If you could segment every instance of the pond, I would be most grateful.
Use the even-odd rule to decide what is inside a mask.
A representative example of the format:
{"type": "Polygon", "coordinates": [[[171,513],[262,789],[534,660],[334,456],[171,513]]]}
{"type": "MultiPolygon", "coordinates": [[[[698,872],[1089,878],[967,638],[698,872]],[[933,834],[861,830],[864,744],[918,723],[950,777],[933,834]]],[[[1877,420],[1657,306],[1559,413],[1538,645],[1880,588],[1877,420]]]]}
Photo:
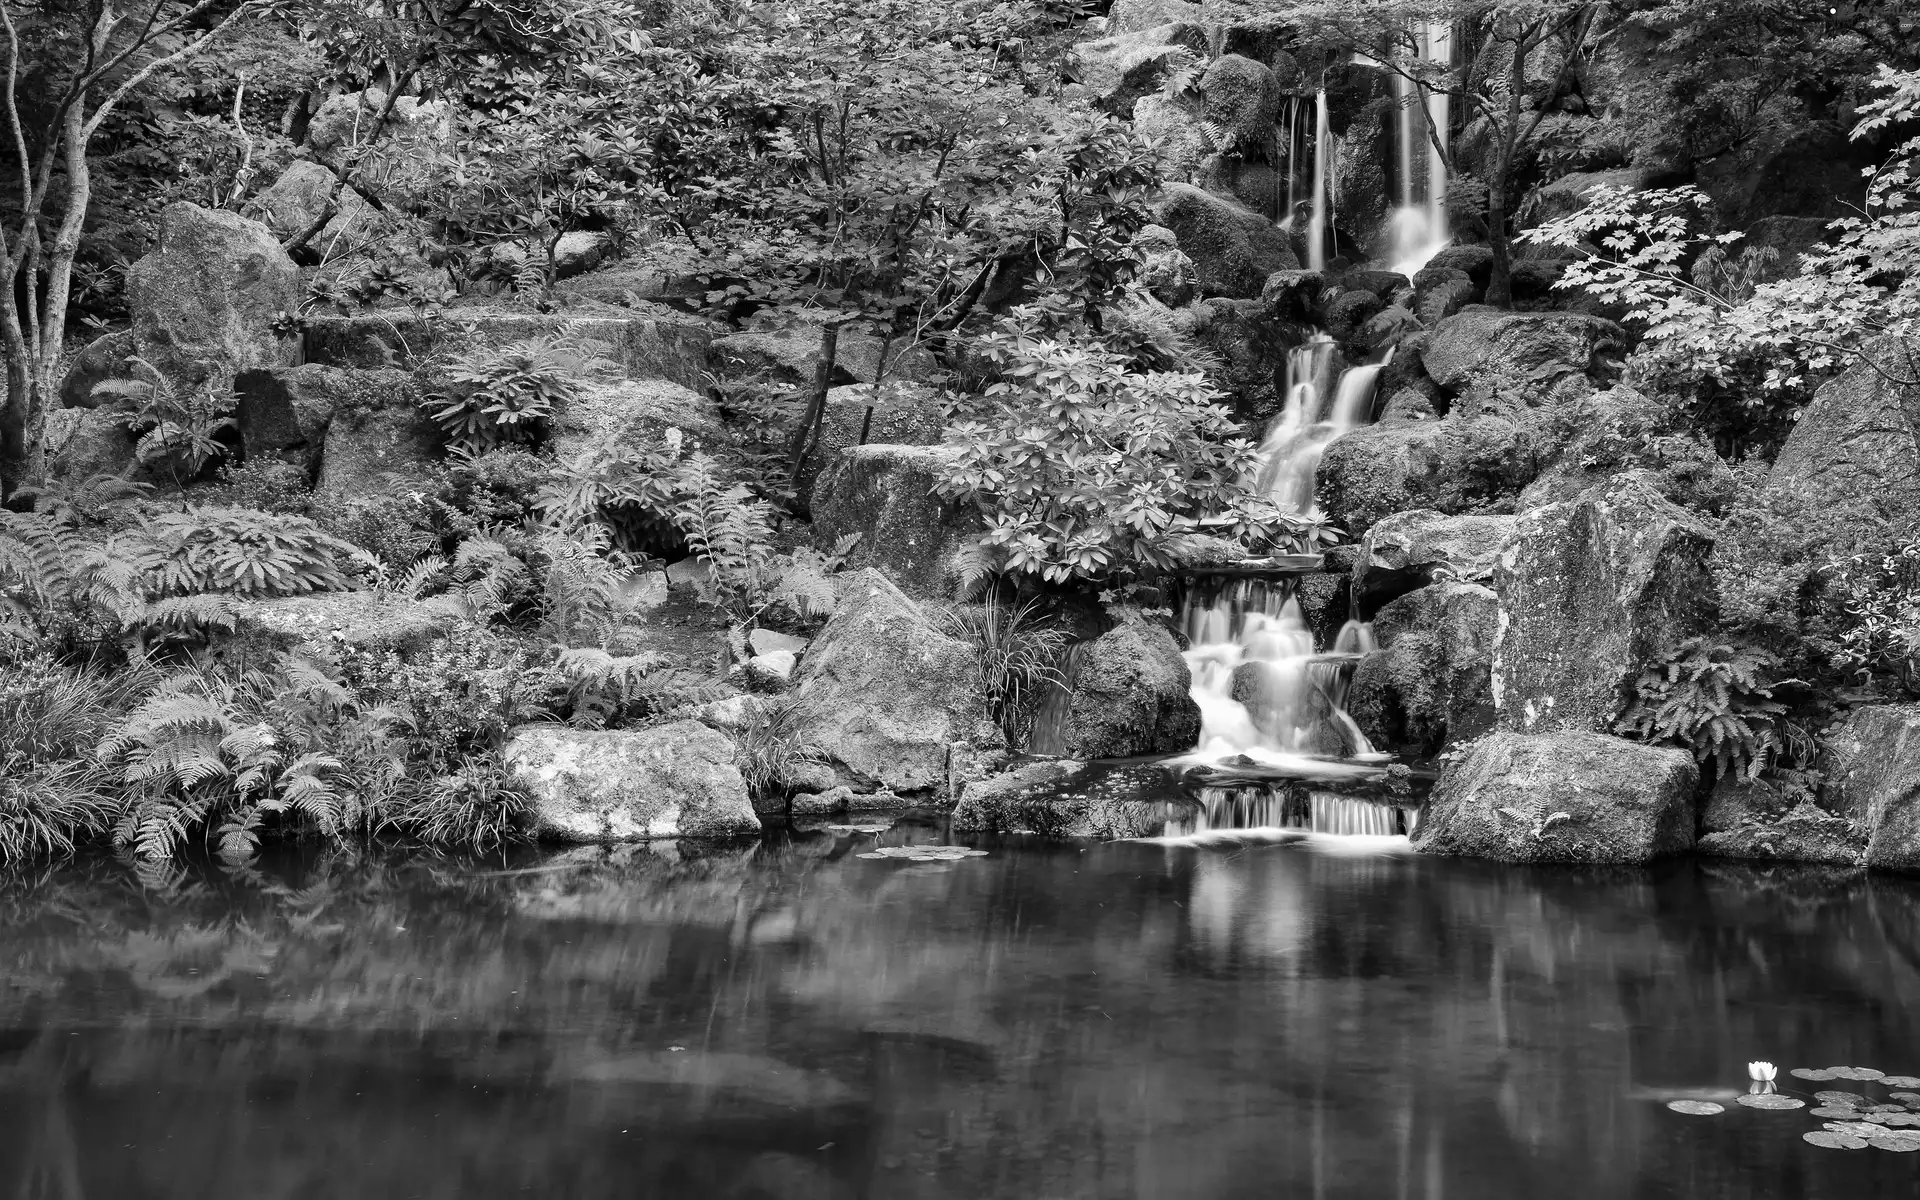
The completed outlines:
{"type": "Polygon", "coordinates": [[[1737,1106],[1751,1058],[1778,1062],[1783,1092],[1874,1086],[1792,1080],[1789,1067],[1846,1064],[1920,1074],[1920,887],[1897,879],[1678,860],[1647,870],[1526,869],[1410,856],[1401,837],[1274,834],[1092,844],[970,838],[986,854],[941,862],[862,854],[948,839],[937,817],[906,816],[887,834],[821,827],[734,845],[531,851],[488,863],[359,856],[272,859],[241,873],[206,864],[139,873],[114,860],[79,861],[11,882],[0,899],[0,1192],[46,1198],[365,1197],[1168,1198],[1871,1197],[1915,1195],[1920,1154],[1816,1148],[1801,1139],[1818,1117],[1737,1106]],[[1718,1097],[1724,1114],[1684,1117],[1667,1100],[1718,1097]]]}

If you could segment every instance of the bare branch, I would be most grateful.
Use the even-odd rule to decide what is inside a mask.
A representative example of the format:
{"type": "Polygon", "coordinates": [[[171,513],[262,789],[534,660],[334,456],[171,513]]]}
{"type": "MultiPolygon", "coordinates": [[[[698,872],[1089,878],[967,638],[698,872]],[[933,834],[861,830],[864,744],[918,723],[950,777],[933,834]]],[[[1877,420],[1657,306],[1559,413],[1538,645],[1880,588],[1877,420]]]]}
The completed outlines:
{"type": "MultiPolygon", "coordinates": [[[[149,61],[132,74],[95,107],[95,111],[82,128],[83,139],[90,139],[118,102],[158,70],[193,56],[220,37],[243,16],[252,16],[257,7],[253,0],[246,0],[231,13],[196,39],[173,53],[149,61]]],[[[157,37],[176,28],[185,21],[182,17],[152,35],[157,37]]],[[[214,0],[202,0],[191,12],[200,12],[211,6],[214,0]]],[[[124,54],[116,62],[126,59],[124,54]]]]}

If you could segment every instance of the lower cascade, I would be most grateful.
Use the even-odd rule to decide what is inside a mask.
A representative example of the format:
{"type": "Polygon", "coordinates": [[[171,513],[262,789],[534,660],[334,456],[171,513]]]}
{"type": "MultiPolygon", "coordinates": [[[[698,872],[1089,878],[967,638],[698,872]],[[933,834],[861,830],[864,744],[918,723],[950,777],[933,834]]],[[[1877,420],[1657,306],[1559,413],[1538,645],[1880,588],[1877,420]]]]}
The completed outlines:
{"type": "MultiPolygon", "coordinates": [[[[1195,756],[1211,761],[1242,755],[1272,766],[1307,757],[1373,761],[1381,759],[1344,708],[1352,666],[1373,647],[1371,627],[1351,619],[1342,626],[1329,649],[1316,646],[1298,597],[1299,571],[1285,569],[1265,576],[1194,579],[1186,600],[1182,626],[1190,647],[1184,654],[1193,678],[1192,693],[1202,712],[1202,728],[1195,756]]],[[[1335,346],[1321,333],[1290,353],[1285,408],[1273,421],[1262,443],[1258,480],[1261,491],[1285,512],[1309,516],[1317,511],[1315,489],[1318,464],[1331,442],[1370,420],[1377,377],[1385,361],[1342,371],[1328,404],[1326,383],[1335,346]]]]}

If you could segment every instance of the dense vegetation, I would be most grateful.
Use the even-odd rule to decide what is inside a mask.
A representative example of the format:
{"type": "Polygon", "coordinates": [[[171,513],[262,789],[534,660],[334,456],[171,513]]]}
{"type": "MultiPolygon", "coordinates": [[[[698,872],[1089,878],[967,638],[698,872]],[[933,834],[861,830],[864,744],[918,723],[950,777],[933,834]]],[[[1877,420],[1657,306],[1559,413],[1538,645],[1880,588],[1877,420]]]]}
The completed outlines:
{"type": "MultiPolygon", "coordinates": [[[[1024,0],[622,3],[0,0],[11,66],[0,214],[7,388],[0,443],[0,860],[101,839],[150,858],[202,841],[243,860],[266,834],[388,835],[483,849],[518,833],[527,804],[498,757],[510,730],[533,719],[607,728],[659,721],[739,690],[782,691],[740,652],[752,629],[814,630],[849,549],[806,546],[803,471],[836,355],[875,346],[874,401],[934,389],[951,447],[939,493],[983,517],[963,589],[1019,625],[1090,600],[1159,604],[1148,582],[1207,532],[1252,553],[1320,548],[1339,532],[1272,508],[1248,480],[1258,430],[1236,423],[1228,366],[1152,295],[1139,235],[1171,170],[1152,143],[1062,79],[1062,56],[1102,5],[1024,0]],[[269,315],[286,337],[325,313],[380,312],[457,330],[465,309],[566,312],[569,246],[585,238],[611,266],[673,281],[673,302],[730,328],[802,328],[818,379],[734,376],[709,382],[735,421],[723,438],[682,432],[560,447],[557,416],[617,369],[611,347],[565,332],[471,345],[451,336],[409,363],[442,457],[423,478],[376,495],[325,493],[298,465],[237,456],[231,372],[198,378],[142,360],[92,392],[123,407],[136,448],[122,471],[79,478],[50,471],[43,440],[80,337],[127,327],[126,266],[149,248],[166,204],[254,213],[274,181],[306,163],[321,168],[318,202],[276,233],[304,277],[298,310],[269,315]],[[348,590],[385,602],[432,601],[471,631],[431,646],[288,655],[260,647],[258,603],[348,590]],[[721,662],[663,653],[634,603],[636,580],[688,554],[708,563],[696,594],[721,662]]],[[[1810,782],[1809,733],[1848,687],[1867,697],[1920,696],[1920,543],[1831,548],[1756,507],[1751,486],[1821,382],[1859,360],[1912,383],[1920,331],[1920,79],[1914,14],[1897,4],[1523,0],[1240,0],[1220,7],[1285,31],[1305,64],[1369,59],[1456,101],[1449,198],[1457,233],[1492,247],[1487,303],[1513,304],[1518,261],[1551,250],[1562,267],[1549,300],[1618,318],[1635,340],[1626,376],[1671,418],[1624,457],[1652,462],[1665,442],[1704,441],[1746,490],[1695,497],[1712,519],[1756,524],[1803,572],[1747,564],[1722,598],[1722,638],[1687,646],[1646,681],[1626,732],[1688,743],[1718,769],[1810,782]],[[1851,129],[1866,185],[1795,263],[1741,235],[1707,186],[1838,127],[1851,129]],[[1659,161],[1638,186],[1594,189],[1570,212],[1539,200],[1561,175],[1620,167],[1648,146],[1659,161]],[[1406,35],[1415,21],[1448,21],[1463,44],[1452,65],[1424,61],[1406,35]]],[[[1001,727],[1017,740],[1061,639],[1056,629],[1018,645],[977,614],[955,625],[980,646],[1001,727]]],[[[798,705],[779,702],[736,738],[755,792],[781,796],[809,755],[798,705]]]]}

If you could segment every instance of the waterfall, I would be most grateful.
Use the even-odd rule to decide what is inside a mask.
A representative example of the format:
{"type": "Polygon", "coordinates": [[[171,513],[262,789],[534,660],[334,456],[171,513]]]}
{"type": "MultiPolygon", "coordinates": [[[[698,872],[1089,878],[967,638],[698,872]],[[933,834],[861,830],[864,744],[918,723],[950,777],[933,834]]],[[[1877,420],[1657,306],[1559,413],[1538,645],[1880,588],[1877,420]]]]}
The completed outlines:
{"type": "MultiPolygon", "coordinates": [[[[1185,656],[1193,678],[1192,693],[1202,712],[1199,754],[1210,759],[1243,754],[1267,759],[1301,755],[1360,757],[1374,752],[1344,708],[1352,665],[1373,647],[1370,627],[1348,621],[1329,651],[1317,650],[1290,576],[1219,581],[1196,580],[1188,596],[1183,620],[1190,647],[1185,656]]],[[[1386,360],[1343,371],[1329,403],[1325,402],[1334,344],[1320,333],[1288,355],[1286,405],[1263,438],[1257,488],[1286,513],[1317,514],[1316,475],[1324,451],[1334,440],[1370,419],[1377,377],[1386,360]]]]}
{"type": "MultiPolygon", "coordinates": [[[[1450,104],[1448,96],[1395,75],[1394,88],[1397,101],[1397,130],[1400,204],[1391,218],[1394,243],[1394,270],[1410,277],[1450,241],[1445,202],[1448,173],[1442,147],[1449,136],[1450,104]],[[1415,196],[1416,161],[1424,167],[1424,198],[1415,196]],[[1416,154],[1415,147],[1424,147],[1424,154],[1416,154]]],[[[1444,65],[1452,60],[1452,32],[1448,24],[1422,21],[1413,30],[1420,59],[1444,65]]]]}
{"type": "Polygon", "coordinates": [[[1204,787],[1199,792],[1200,809],[1190,816],[1169,822],[1160,834],[1161,838],[1188,838],[1218,830],[1283,829],[1346,836],[1400,836],[1408,832],[1408,815],[1397,807],[1323,790],[1259,785],[1242,787],[1204,787]]]}
{"type": "Polygon", "coordinates": [[[1309,269],[1322,272],[1326,265],[1325,243],[1330,222],[1328,207],[1329,172],[1332,160],[1332,140],[1326,91],[1323,86],[1315,92],[1315,143],[1312,212],[1308,237],[1309,269]]]}

